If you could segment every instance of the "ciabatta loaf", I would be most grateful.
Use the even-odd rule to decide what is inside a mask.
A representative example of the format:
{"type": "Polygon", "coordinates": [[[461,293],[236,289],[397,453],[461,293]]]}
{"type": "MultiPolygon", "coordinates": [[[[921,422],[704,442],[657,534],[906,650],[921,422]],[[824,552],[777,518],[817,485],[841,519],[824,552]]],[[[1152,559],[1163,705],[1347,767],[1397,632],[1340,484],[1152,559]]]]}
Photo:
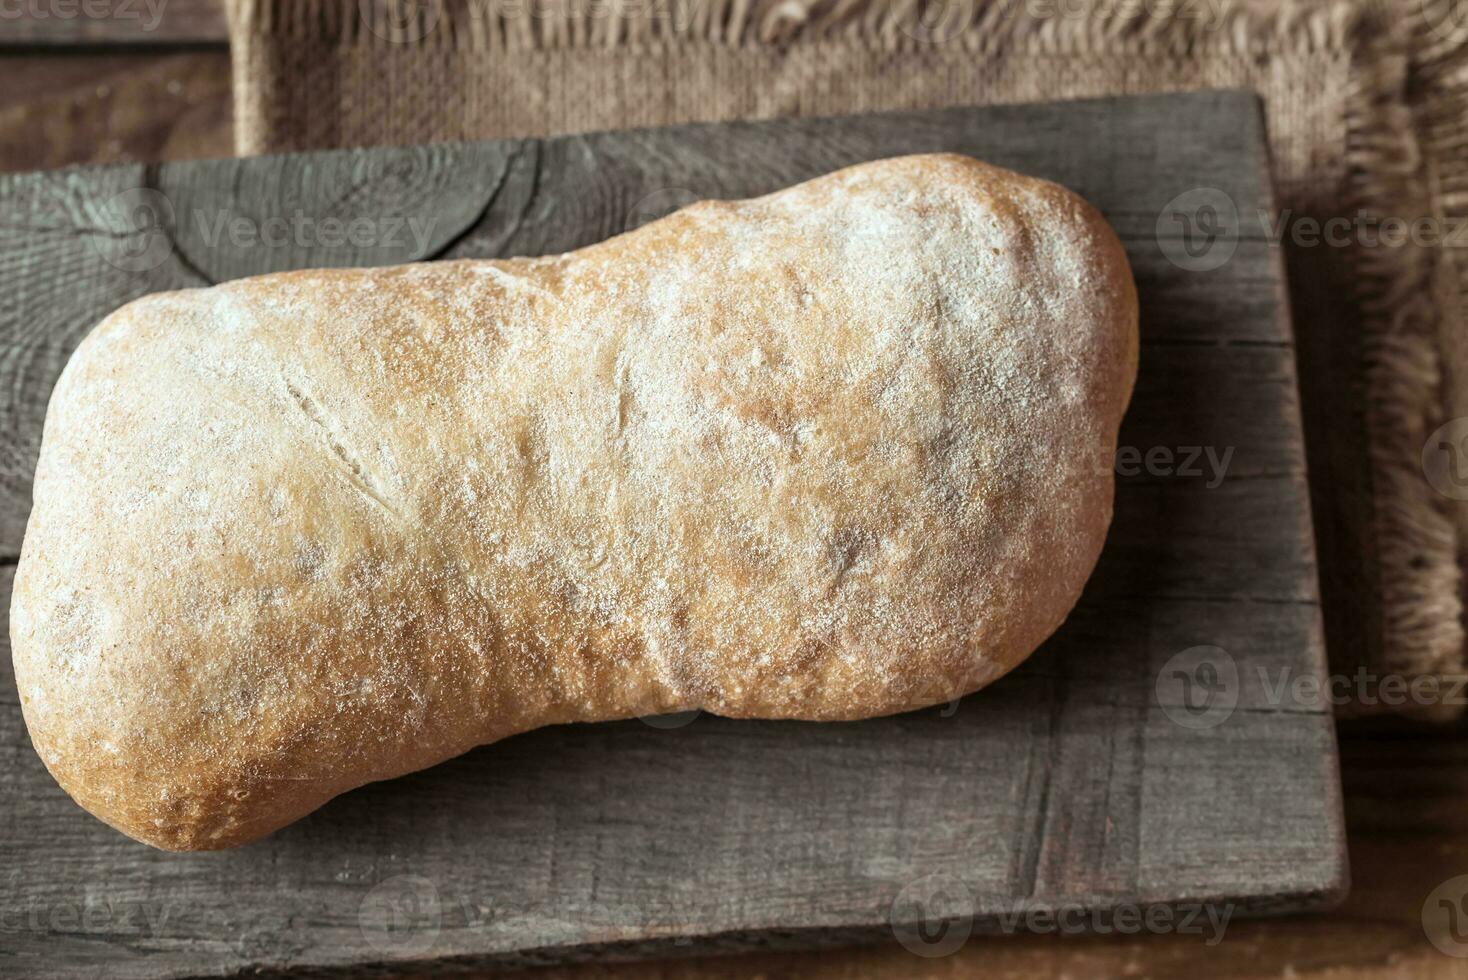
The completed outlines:
{"type": "Polygon", "coordinates": [[[110,315],[76,350],[51,400],[10,618],[15,672],[32,742],[60,784],[85,808],[132,837],[169,850],[222,848],[264,836],[360,784],[404,774],[530,727],[698,708],[736,718],[858,719],[939,702],[983,686],[1027,657],[1066,617],[1097,559],[1112,511],[1111,453],[1137,368],[1137,303],[1124,252],[1100,215],[1070,191],[958,156],[932,154],[859,165],[754,201],[698,203],[643,228],[573,253],[541,258],[285,273],[141,299],[110,315]]]}

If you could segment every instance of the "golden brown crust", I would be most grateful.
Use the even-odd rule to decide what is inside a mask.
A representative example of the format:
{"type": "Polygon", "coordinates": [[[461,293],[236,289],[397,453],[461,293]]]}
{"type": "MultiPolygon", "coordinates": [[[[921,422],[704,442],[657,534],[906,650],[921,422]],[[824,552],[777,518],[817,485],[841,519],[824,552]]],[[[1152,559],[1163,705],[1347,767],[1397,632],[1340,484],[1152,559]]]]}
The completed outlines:
{"type": "Polygon", "coordinates": [[[960,157],[938,154],[867,163],[752,202],[703,203],[597,246],[553,258],[288,273],[138,300],[104,320],[70,360],[50,405],[10,621],[17,682],[33,742],[52,773],[81,805],[127,834],[164,849],[217,849],[259,838],[362,783],[406,773],[515,732],[547,724],[699,708],[730,716],[844,720],[906,710],[976,689],[1022,661],[1068,614],[1098,555],[1111,514],[1111,452],[1136,370],[1136,297],[1122,248],[1099,215],[1071,192],[960,157]]]}

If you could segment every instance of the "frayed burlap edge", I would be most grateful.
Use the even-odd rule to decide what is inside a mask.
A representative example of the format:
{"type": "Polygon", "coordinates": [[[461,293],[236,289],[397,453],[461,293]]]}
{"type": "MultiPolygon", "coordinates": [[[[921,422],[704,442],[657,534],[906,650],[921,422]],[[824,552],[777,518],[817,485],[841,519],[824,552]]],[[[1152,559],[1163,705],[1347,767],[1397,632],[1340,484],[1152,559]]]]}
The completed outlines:
{"type": "MultiPolygon", "coordinates": [[[[1164,59],[1180,64],[1199,57],[1259,60],[1343,51],[1357,44],[1365,14],[1378,0],[1273,0],[1267,13],[1252,8],[1256,0],[226,0],[231,30],[237,149],[241,155],[338,146],[353,136],[334,130],[325,113],[312,118],[312,106],[336,100],[349,113],[372,80],[385,76],[411,90],[474,64],[518,62],[584,53],[587,73],[608,54],[637,58],[677,52],[697,54],[700,63],[717,60],[718,50],[823,60],[852,50],[882,56],[956,51],[980,64],[1003,57],[1137,58],[1138,76],[1149,74],[1148,60],[1164,59]],[[384,66],[381,75],[341,77],[349,64],[367,59],[384,66]],[[308,92],[313,86],[330,92],[324,98],[308,92]]],[[[408,141],[485,138],[483,133],[439,131],[447,122],[432,104],[408,141]]],[[[493,135],[547,136],[520,111],[512,131],[493,135]]],[[[437,101],[467,98],[467,92],[434,92],[437,101]]],[[[642,120],[609,120],[603,126],[640,125],[642,120]]],[[[681,117],[657,120],[656,125],[704,120],[681,117]]],[[[1375,34],[1395,27],[1388,19],[1378,18],[1375,34]]],[[[579,70],[568,60],[560,61],[563,71],[579,70]]]]}
{"type": "MultiPolygon", "coordinates": [[[[432,52],[516,53],[570,50],[640,52],[703,46],[748,48],[840,45],[894,52],[918,51],[938,41],[974,55],[1135,55],[1152,59],[1212,56],[1261,59],[1342,50],[1352,53],[1352,87],[1345,98],[1347,204],[1365,215],[1445,218],[1468,209],[1468,76],[1461,39],[1445,29],[1468,17],[1446,0],[1410,0],[1410,9],[1373,2],[1284,3],[1261,13],[1242,2],[1100,2],[1078,7],[1073,0],[953,0],[935,5],[909,0],[623,0],[614,5],[596,0],[435,0],[423,5],[397,0],[231,0],[241,152],[281,149],[250,125],[262,117],[255,49],[283,37],[326,47],[365,48],[400,56],[405,46],[432,58],[432,52]]],[[[1362,580],[1382,635],[1365,639],[1361,663],[1333,662],[1333,670],[1363,669],[1374,685],[1387,675],[1427,679],[1446,692],[1463,673],[1462,565],[1468,522],[1464,506],[1435,492],[1424,477],[1421,455],[1426,436],[1445,420],[1468,412],[1455,396],[1468,376],[1468,357],[1446,360],[1443,352],[1467,346],[1458,329],[1464,278],[1441,247],[1364,247],[1358,243],[1348,249],[1360,317],[1362,374],[1367,393],[1358,423],[1365,431],[1369,522],[1344,548],[1356,550],[1369,570],[1362,580]]],[[[1434,718],[1454,717],[1462,707],[1431,697],[1391,706],[1378,701],[1345,705],[1345,715],[1397,710],[1434,718]]]]}
{"type": "MultiPolygon", "coordinates": [[[[1411,698],[1402,712],[1427,719],[1450,720],[1461,715],[1464,675],[1463,566],[1468,554],[1468,505],[1436,490],[1425,475],[1424,455],[1431,434],[1450,419],[1468,415],[1468,382],[1461,317],[1465,279],[1454,267],[1452,249],[1442,244],[1411,242],[1396,246],[1355,247],[1352,256],[1358,275],[1357,300],[1363,315],[1367,434],[1383,632],[1379,663],[1371,665],[1376,675],[1435,678],[1440,697],[1411,698]]],[[[1439,236],[1449,235],[1468,209],[1468,82],[1463,45],[1468,33],[1468,6],[1446,0],[1423,0],[1405,8],[1409,43],[1405,78],[1364,63],[1348,103],[1353,137],[1347,149],[1348,178],[1357,211],[1373,218],[1432,219],[1439,236]]],[[[1388,705],[1354,706],[1354,713],[1376,713],[1388,705]]]]}
{"type": "Polygon", "coordinates": [[[942,43],[980,54],[997,50],[1060,53],[1085,51],[1175,53],[1215,50],[1243,54],[1342,48],[1367,6],[1352,3],[1287,0],[1260,11],[1242,0],[859,0],[427,0],[229,0],[232,37],[270,36],[304,38],[323,43],[382,45],[412,44],[425,49],[459,48],[485,52],[589,48],[645,50],[669,44],[792,45],[839,41],[901,51],[942,43]]]}

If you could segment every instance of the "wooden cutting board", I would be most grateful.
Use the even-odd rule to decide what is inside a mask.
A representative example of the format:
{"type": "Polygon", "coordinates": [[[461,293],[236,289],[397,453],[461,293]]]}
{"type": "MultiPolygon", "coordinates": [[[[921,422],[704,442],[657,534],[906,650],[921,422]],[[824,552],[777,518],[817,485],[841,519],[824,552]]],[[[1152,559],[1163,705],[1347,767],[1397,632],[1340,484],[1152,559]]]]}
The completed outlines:
{"type": "Polygon", "coordinates": [[[1085,909],[1072,926],[1121,925],[1139,910],[1256,914],[1326,907],[1344,894],[1347,866],[1330,704],[1309,689],[1325,672],[1292,343],[1278,248],[1268,239],[1270,198],[1260,111],[1252,95],[1226,92],[1061,104],[702,126],[560,138],[66,171],[0,178],[0,545],[5,605],[30,503],[30,481],[48,395],[72,348],[101,317],[134,296],[279,269],[558,252],[603,239],[699,197],[742,197],[771,191],[859,160],[950,149],[1065,183],[1101,208],[1128,246],[1142,300],[1142,369],[1118,455],[1117,519],[1082,603],[1055,637],[1013,676],[959,703],[857,724],[735,722],[705,715],[559,728],[517,737],[412,776],[359,789],[266,840],[232,852],[171,856],[127,840],[71,804],[30,749],[6,652],[0,670],[0,972],[19,975],[153,977],[287,967],[516,964],[898,938],[923,953],[941,953],[974,932],[1046,928],[1045,910],[1085,909]]]}

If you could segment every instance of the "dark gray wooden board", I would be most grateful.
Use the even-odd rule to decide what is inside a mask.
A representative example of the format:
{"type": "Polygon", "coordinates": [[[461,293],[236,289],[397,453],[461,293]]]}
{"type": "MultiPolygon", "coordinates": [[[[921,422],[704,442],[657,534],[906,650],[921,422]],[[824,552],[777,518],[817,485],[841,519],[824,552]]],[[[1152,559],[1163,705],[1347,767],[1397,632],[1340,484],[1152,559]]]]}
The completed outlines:
{"type": "Polygon", "coordinates": [[[136,295],[284,268],[556,252],[595,242],[695,197],[741,197],[770,191],[854,162],[918,151],[955,150],[1065,183],[1099,206],[1125,240],[1142,297],[1142,370],[1121,443],[1138,449],[1205,446],[1234,451],[1223,479],[1166,472],[1120,476],[1115,523],[1098,569],[1074,615],[1016,674],[956,705],[854,724],[735,722],[702,715],[678,727],[634,721],[531,732],[409,777],[360,789],[266,840],[228,853],[171,856],[129,841],[76,808],[48,776],[26,738],[7,654],[0,670],[0,975],[155,977],[308,967],[472,966],[888,939],[919,917],[954,917],[955,928],[994,931],[1017,909],[1223,902],[1237,915],[1322,908],[1343,896],[1347,871],[1330,705],[1283,680],[1323,678],[1325,671],[1293,352],[1278,252],[1254,216],[1271,208],[1259,106],[1250,94],[1224,92],[1091,102],[689,127],[560,138],[67,171],[0,178],[0,553],[13,563],[21,542],[45,402],[68,353],[99,318],[136,295]],[[1198,186],[1225,191],[1241,215],[1233,258],[1213,271],[1188,272],[1171,262],[1165,205],[1198,186]],[[214,232],[222,216],[259,224],[269,217],[358,220],[357,247],[331,246],[316,227],[265,244],[214,232]],[[1183,673],[1199,679],[1196,647],[1227,650],[1215,696],[1238,707],[1207,728],[1178,706],[1183,673]]]}

